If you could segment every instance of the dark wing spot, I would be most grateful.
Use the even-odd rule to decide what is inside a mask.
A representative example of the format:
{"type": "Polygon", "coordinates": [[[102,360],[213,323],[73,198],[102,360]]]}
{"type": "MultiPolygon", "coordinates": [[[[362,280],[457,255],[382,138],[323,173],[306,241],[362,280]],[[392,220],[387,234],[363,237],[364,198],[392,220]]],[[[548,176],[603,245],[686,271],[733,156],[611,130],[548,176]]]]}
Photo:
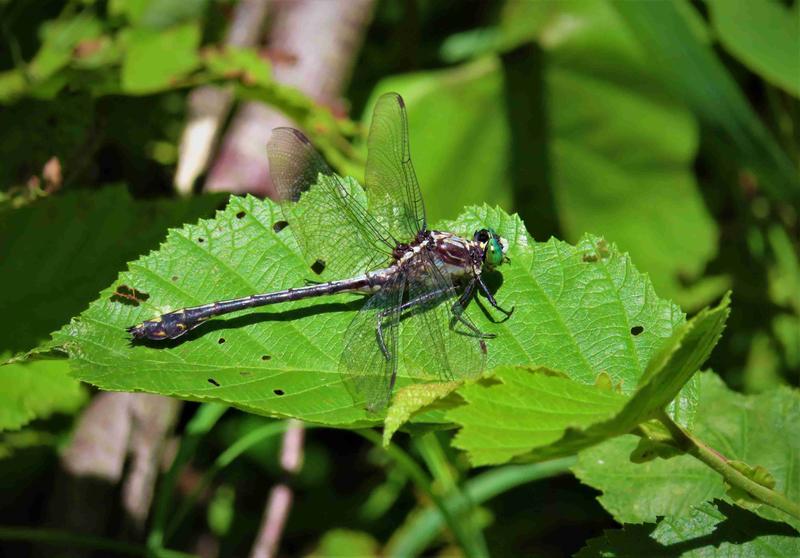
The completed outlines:
{"type": "Polygon", "coordinates": [[[245,217],[246,213],[245,211],[241,211],[237,213],[236,216],[237,219],[241,219],[245,217]]]}
{"type": "Polygon", "coordinates": [[[198,242],[201,243],[205,242],[205,239],[201,237],[199,239],[198,237],[198,242]]]}
{"type": "Polygon", "coordinates": [[[640,334],[644,331],[644,327],[642,326],[633,326],[630,331],[632,335],[637,336],[640,334]]]}
{"type": "Polygon", "coordinates": [[[172,276],[171,279],[173,282],[178,280],[180,278],[177,276],[172,276]]]}
{"type": "Polygon", "coordinates": [[[582,255],[582,260],[585,262],[589,263],[593,263],[598,261],[598,259],[597,255],[593,254],[587,254],[589,253],[582,255]]]}
{"type": "Polygon", "coordinates": [[[272,357],[269,355],[262,355],[261,358],[262,361],[267,361],[271,360],[272,357]]]}
{"type": "Polygon", "coordinates": [[[218,344],[224,344],[226,340],[222,337],[221,336],[218,340],[218,344]]]}
{"type": "Polygon", "coordinates": [[[284,395],[285,392],[281,389],[274,389],[273,392],[275,395],[280,396],[284,395]]]}
{"type": "Polygon", "coordinates": [[[212,378],[208,378],[208,382],[213,385],[217,387],[220,387],[220,385],[216,380],[212,378]]]}
{"type": "Polygon", "coordinates": [[[310,140],[301,132],[298,130],[293,128],[289,128],[295,137],[301,142],[305,144],[311,144],[310,140]]]}
{"type": "Polygon", "coordinates": [[[250,376],[251,374],[250,372],[246,371],[241,371],[240,374],[242,376],[250,376]]]}
{"type": "Polygon", "coordinates": [[[138,306],[150,298],[149,294],[135,289],[126,285],[120,285],[110,297],[111,301],[133,306],[138,306]]]}
{"type": "Polygon", "coordinates": [[[326,266],[325,260],[317,259],[311,266],[312,271],[317,275],[321,274],[324,270],[326,266]]]}
{"type": "Polygon", "coordinates": [[[277,233],[286,228],[289,224],[287,221],[283,220],[282,221],[278,221],[274,223],[272,227],[274,232],[277,233]]]}

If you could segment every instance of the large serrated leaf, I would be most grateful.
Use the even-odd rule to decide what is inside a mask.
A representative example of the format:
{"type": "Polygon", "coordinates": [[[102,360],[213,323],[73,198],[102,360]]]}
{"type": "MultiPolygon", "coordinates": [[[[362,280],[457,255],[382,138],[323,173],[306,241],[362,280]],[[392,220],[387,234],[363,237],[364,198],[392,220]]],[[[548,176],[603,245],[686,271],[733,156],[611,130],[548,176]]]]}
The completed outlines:
{"type": "MultiPolygon", "coordinates": [[[[524,460],[542,460],[572,453],[630,431],[639,424],[651,418],[677,396],[681,389],[707,358],[722,332],[728,313],[729,297],[726,296],[717,308],[705,310],[676,329],[674,334],[655,355],[640,376],[638,388],[629,397],[617,396],[613,403],[604,408],[597,399],[610,391],[582,386],[569,386],[572,380],[565,378],[547,381],[558,385],[556,390],[543,389],[539,384],[543,381],[534,375],[514,374],[501,370],[496,374],[501,383],[480,383],[469,385],[458,391],[469,403],[450,411],[447,416],[462,427],[453,444],[468,452],[473,465],[498,464],[513,458],[524,460]],[[542,429],[547,432],[544,436],[535,434],[542,429]],[[554,412],[553,405],[562,412],[554,412]]],[[[601,369],[612,378],[616,378],[612,368],[601,369]]],[[[570,372],[566,375],[587,383],[570,372]]]]}
{"type": "MultiPolygon", "coordinates": [[[[273,202],[233,197],[227,209],[212,219],[171,231],[160,249],[138,260],[78,318],[54,336],[74,360],[76,377],[109,390],[139,390],[199,400],[219,400],[253,412],[276,416],[292,416],[319,423],[352,426],[376,419],[354,405],[337,369],[345,329],[361,304],[359,296],[341,295],[323,300],[307,300],[211,321],[170,346],[131,345],[125,327],[171,309],[299,285],[305,281],[334,279],[327,271],[317,276],[308,265],[314,254],[301,255],[291,231],[292,224],[276,233],[285,215],[273,202]],[[148,296],[137,306],[123,303],[113,294],[122,285],[148,296]]],[[[591,384],[602,369],[627,393],[634,389],[646,363],[684,317],[676,306],[657,298],[646,277],[636,272],[628,258],[598,239],[587,237],[576,247],[555,240],[533,245],[519,219],[487,207],[470,209],[458,220],[444,225],[455,232],[469,235],[479,226],[490,226],[511,241],[511,263],[486,279],[496,288],[499,304],[518,309],[509,321],[494,324],[477,303],[468,310],[481,329],[498,335],[488,342],[488,367],[503,365],[539,365],[562,371],[579,382],[591,384]]],[[[411,383],[401,367],[397,387],[411,383]]],[[[330,233],[347,238],[349,230],[335,230],[330,233]]],[[[425,355],[404,355],[409,363],[425,355]]]]}
{"type": "Polygon", "coordinates": [[[587,558],[600,556],[608,558],[638,558],[644,556],[679,556],[689,558],[760,558],[766,556],[781,558],[793,558],[800,554],[800,537],[790,527],[774,522],[752,517],[749,513],[723,503],[718,505],[708,503],[694,508],[687,517],[666,517],[657,525],[632,525],[619,530],[605,532],[603,536],[593,539],[577,554],[575,558],[587,558]]]}
{"type": "MultiPolygon", "coordinates": [[[[795,501],[800,500],[800,483],[795,464],[800,462],[800,442],[795,434],[800,423],[800,394],[785,387],[755,396],[743,396],[729,390],[715,373],[707,372],[700,374],[701,395],[695,419],[694,433],[703,441],[729,459],[743,461],[752,467],[761,466],[774,476],[776,489],[795,501]]],[[[581,481],[603,492],[599,500],[617,521],[624,523],[654,522],[657,516],[684,517],[692,513],[692,507],[716,498],[727,498],[721,476],[689,455],[654,460],[644,464],[631,464],[629,457],[637,441],[631,436],[609,441],[581,453],[574,471],[581,481]]],[[[755,510],[765,518],[787,521],[787,516],[763,504],[755,510]]],[[[800,530],[800,521],[788,520],[791,524],[800,530]]]]}

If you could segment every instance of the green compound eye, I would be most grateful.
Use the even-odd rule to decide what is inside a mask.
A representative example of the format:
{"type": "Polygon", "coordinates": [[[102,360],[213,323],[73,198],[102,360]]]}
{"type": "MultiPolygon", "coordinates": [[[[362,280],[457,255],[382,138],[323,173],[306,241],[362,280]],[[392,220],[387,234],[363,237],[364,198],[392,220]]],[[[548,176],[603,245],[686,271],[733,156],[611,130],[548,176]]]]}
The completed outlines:
{"type": "Polygon", "coordinates": [[[488,244],[487,249],[488,249],[487,260],[490,266],[496,267],[502,264],[504,260],[504,255],[502,246],[498,239],[493,235],[488,244]]]}

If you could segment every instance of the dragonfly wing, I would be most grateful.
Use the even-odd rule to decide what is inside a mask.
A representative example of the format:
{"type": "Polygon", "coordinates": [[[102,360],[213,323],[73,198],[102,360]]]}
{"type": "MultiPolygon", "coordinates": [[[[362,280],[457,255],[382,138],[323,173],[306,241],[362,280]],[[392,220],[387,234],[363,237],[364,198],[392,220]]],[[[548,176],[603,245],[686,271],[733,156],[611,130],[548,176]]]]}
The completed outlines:
{"type": "Polygon", "coordinates": [[[402,300],[405,287],[404,275],[398,274],[381,287],[380,291],[371,297],[353,319],[345,334],[345,343],[340,363],[340,369],[344,382],[357,404],[365,406],[371,413],[382,410],[389,402],[397,373],[399,342],[399,326],[402,300]]]}
{"type": "Polygon", "coordinates": [[[283,213],[310,264],[320,259],[334,275],[345,276],[381,266],[390,259],[392,250],[398,244],[386,228],[367,212],[367,203],[363,192],[351,182],[341,180],[328,166],[305,135],[293,128],[275,128],[267,146],[271,177],[283,204],[283,213]],[[294,203],[302,196],[311,198],[301,206],[294,203]]]}
{"type": "Polygon", "coordinates": [[[421,301],[401,316],[402,328],[402,353],[407,356],[404,361],[406,373],[423,381],[451,381],[476,377],[484,370],[486,357],[486,346],[477,328],[465,313],[461,313],[459,321],[453,312],[453,306],[457,301],[457,292],[449,276],[441,271],[443,264],[433,252],[420,252],[419,259],[420,272],[408,284],[408,299],[421,301]]]}
{"type": "Polygon", "coordinates": [[[387,93],[380,97],[375,107],[368,140],[368,155],[366,167],[366,181],[371,210],[381,220],[395,237],[408,242],[415,237],[418,232],[427,228],[424,204],[410,155],[406,109],[402,99],[397,93],[387,93]]]}

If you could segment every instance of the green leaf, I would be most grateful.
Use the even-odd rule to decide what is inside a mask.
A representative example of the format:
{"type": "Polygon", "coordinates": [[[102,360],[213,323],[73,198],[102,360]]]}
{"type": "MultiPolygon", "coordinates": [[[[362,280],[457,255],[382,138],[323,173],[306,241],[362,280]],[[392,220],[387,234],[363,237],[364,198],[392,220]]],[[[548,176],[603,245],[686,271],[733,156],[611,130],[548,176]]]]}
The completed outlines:
{"type": "MultiPolygon", "coordinates": [[[[685,281],[699,279],[717,247],[716,228],[696,184],[692,167],[698,144],[697,124],[685,105],[663,92],[661,68],[645,62],[645,52],[609,2],[583,0],[552,2],[512,2],[507,5],[502,27],[509,38],[535,40],[545,53],[544,94],[550,140],[549,153],[552,197],[566,241],[577,241],[585,232],[602,235],[630,254],[641,270],[649,273],[657,292],[687,307],[699,308],[723,292],[717,287],[709,293],[707,281],[688,290],[685,281]]],[[[523,153],[533,156],[534,146],[526,146],[523,153]]]]}
{"type": "MultiPolygon", "coordinates": [[[[273,225],[285,219],[284,213],[271,201],[234,197],[217,218],[171,231],[161,249],[138,260],[77,319],[55,335],[55,341],[74,358],[76,377],[105,389],[146,391],[196,400],[219,400],[256,413],[338,425],[357,425],[377,420],[355,405],[337,370],[345,331],[359,306],[360,297],[344,294],[322,300],[307,300],[211,321],[175,344],[131,346],[125,327],[172,309],[301,285],[307,280],[338,279],[328,268],[319,276],[309,266],[317,254],[300,255],[290,225],[276,233],[273,225]],[[124,304],[113,295],[121,284],[148,297],[137,306],[124,304]]],[[[505,307],[517,306],[513,317],[502,323],[493,323],[475,303],[467,311],[481,329],[498,335],[488,342],[488,368],[500,365],[538,365],[565,372],[581,383],[593,384],[598,371],[603,370],[627,393],[634,389],[647,361],[684,318],[677,307],[657,298],[646,278],[635,271],[628,258],[600,240],[588,237],[576,247],[555,240],[533,245],[519,219],[487,207],[468,209],[461,218],[440,228],[471,236],[478,226],[490,226],[510,241],[510,264],[486,278],[497,289],[497,301],[505,307]]],[[[420,379],[406,371],[419,368],[425,354],[404,354],[398,377],[398,389],[420,379]]],[[[356,236],[346,228],[331,228],[330,238],[346,240],[356,236]]],[[[294,212],[302,214],[305,195],[294,212]]]]}
{"type": "Polygon", "coordinates": [[[586,428],[612,417],[622,409],[626,400],[623,395],[576,382],[544,369],[529,370],[520,368],[502,367],[495,370],[491,379],[500,383],[479,382],[460,389],[459,393],[468,403],[447,413],[447,418],[460,425],[461,429],[453,441],[454,446],[468,451],[472,466],[503,463],[514,457],[530,452],[532,448],[553,444],[563,437],[567,429],[586,428]]]}
{"type": "Polygon", "coordinates": [[[41,47],[29,64],[28,71],[30,79],[37,81],[42,81],[48,78],[64,67],[68,65],[73,57],[75,47],[82,41],[98,37],[102,32],[102,24],[87,12],[73,17],[44,22],[41,29],[41,47]]]}
{"type": "Polygon", "coordinates": [[[93,191],[77,191],[45,198],[19,209],[0,210],[0,291],[14,294],[4,300],[4,316],[14,327],[0,328],[0,354],[7,351],[14,353],[31,349],[48,338],[49,333],[61,326],[86,307],[102,288],[110,283],[126,262],[156,245],[167,227],[208,214],[225,198],[221,195],[200,196],[187,200],[134,201],[124,188],[116,187],[93,191]]]}
{"type": "Polygon", "coordinates": [[[207,518],[207,522],[212,532],[219,537],[223,537],[228,534],[234,519],[236,494],[233,486],[227,484],[223,484],[216,489],[208,505],[207,518]]]}
{"type": "Polygon", "coordinates": [[[633,451],[637,448],[638,438],[631,434],[611,439],[579,453],[579,463],[572,469],[581,482],[604,492],[598,499],[605,509],[620,523],[634,523],[653,522],[660,516],[684,517],[691,512],[692,506],[721,497],[723,493],[721,476],[690,455],[680,455],[667,459],[658,458],[642,463],[635,463],[630,460],[633,451]]]}
{"type": "Polygon", "coordinates": [[[357,556],[365,558],[380,555],[380,547],[378,543],[370,534],[359,531],[343,529],[334,529],[324,534],[318,546],[309,556],[309,558],[318,558],[338,556],[347,557],[357,556]]]}
{"type": "MultiPolygon", "coordinates": [[[[696,415],[693,434],[729,459],[745,462],[749,470],[769,471],[777,489],[796,502],[800,498],[800,483],[794,466],[800,461],[800,442],[795,434],[800,420],[800,393],[785,387],[755,396],[745,397],[729,390],[715,374],[707,372],[699,375],[701,382],[701,395],[696,415]]],[[[684,517],[692,513],[692,507],[711,500],[727,498],[722,478],[699,461],[687,455],[666,459],[656,459],[643,464],[630,463],[629,457],[636,444],[634,436],[625,436],[599,445],[579,453],[579,463],[572,469],[581,481],[603,492],[599,502],[621,523],[654,522],[657,516],[684,517]]],[[[756,512],[766,518],[787,521],[786,516],[766,506],[760,506],[756,512]]],[[[795,527],[800,528],[800,521],[789,520],[795,527]]]]}
{"type": "Polygon", "coordinates": [[[240,48],[233,46],[227,46],[221,50],[210,50],[204,57],[205,68],[211,73],[223,77],[231,77],[237,74],[243,82],[254,85],[258,85],[270,88],[273,84],[270,73],[270,65],[252,49],[240,48]]]}
{"type": "MultiPolygon", "coordinates": [[[[548,379],[500,370],[496,375],[502,384],[470,383],[458,391],[469,403],[448,412],[447,417],[463,427],[454,440],[454,446],[468,451],[472,465],[498,464],[512,459],[539,460],[570,454],[615,436],[628,433],[639,424],[651,418],[677,396],[683,386],[708,357],[722,332],[728,313],[729,299],[727,295],[717,308],[705,310],[677,328],[672,336],[658,351],[638,378],[637,389],[629,398],[595,386],[590,388],[566,378],[548,379]]],[[[613,369],[606,369],[606,374],[613,376],[613,369]]]]}
{"type": "Polygon", "coordinates": [[[134,94],[143,94],[152,93],[171,86],[190,72],[198,67],[200,60],[197,50],[200,44],[201,30],[198,23],[190,23],[163,30],[157,30],[142,27],[132,29],[125,39],[127,45],[122,67],[121,80],[123,91],[134,94]]]}
{"type": "Polygon", "coordinates": [[[751,70],[773,84],[800,98],[800,25],[799,12],[774,0],[749,1],[745,0],[709,0],[708,4],[711,22],[721,43],[730,53],[751,70]]]}
{"type": "Polygon", "coordinates": [[[753,171],[757,176],[759,186],[775,200],[800,201],[800,180],[795,166],[751,107],[742,91],[710,47],[699,42],[685,19],[672,2],[614,2],[610,3],[622,17],[647,53],[647,60],[651,65],[661,68],[664,78],[663,82],[668,91],[684,100],[703,125],[713,132],[710,139],[720,142],[731,158],[739,163],[741,168],[753,171]]]}
{"type": "Polygon", "coordinates": [[[485,35],[498,51],[510,51],[529,41],[538,43],[538,49],[529,48],[524,58],[511,51],[501,61],[486,58],[451,70],[391,78],[378,89],[394,88],[415,101],[408,103],[414,162],[431,211],[444,213],[464,203],[472,203],[472,196],[513,196],[516,208],[535,232],[554,233],[553,222],[557,218],[566,240],[575,242],[586,233],[602,235],[630,253],[640,270],[649,272],[658,293],[691,308],[700,308],[722,294],[729,280],[725,277],[700,278],[717,250],[717,230],[694,179],[693,164],[698,144],[698,128],[687,106],[664,92],[662,69],[645,62],[646,53],[609,2],[585,0],[552,2],[506,2],[499,31],[485,35]],[[460,102],[483,108],[477,111],[460,107],[460,102]],[[467,159],[482,162],[478,165],[462,165],[467,159]],[[467,84],[469,95],[460,91],[467,84]]]}
{"type": "Polygon", "coordinates": [[[394,433],[417,412],[433,403],[446,397],[460,386],[462,382],[447,382],[445,383],[423,384],[413,384],[400,389],[396,393],[387,411],[387,416],[384,423],[383,438],[383,447],[388,446],[394,433]]]}
{"type": "Polygon", "coordinates": [[[603,536],[593,539],[577,554],[576,558],[592,558],[600,556],[607,558],[638,558],[642,556],[679,556],[687,558],[725,558],[733,556],[744,558],[760,558],[766,556],[782,558],[792,558],[800,555],[800,539],[797,532],[783,524],[753,517],[747,512],[723,503],[716,505],[709,503],[694,507],[687,516],[678,518],[667,517],[657,525],[627,526],[623,529],[604,532],[603,536]]]}
{"type": "Polygon", "coordinates": [[[18,363],[0,366],[0,384],[4,386],[0,393],[0,431],[19,429],[35,418],[46,418],[55,413],[75,413],[87,399],[86,391],[79,382],[69,376],[69,364],[65,359],[52,361],[36,361],[28,363],[18,363]]]}

